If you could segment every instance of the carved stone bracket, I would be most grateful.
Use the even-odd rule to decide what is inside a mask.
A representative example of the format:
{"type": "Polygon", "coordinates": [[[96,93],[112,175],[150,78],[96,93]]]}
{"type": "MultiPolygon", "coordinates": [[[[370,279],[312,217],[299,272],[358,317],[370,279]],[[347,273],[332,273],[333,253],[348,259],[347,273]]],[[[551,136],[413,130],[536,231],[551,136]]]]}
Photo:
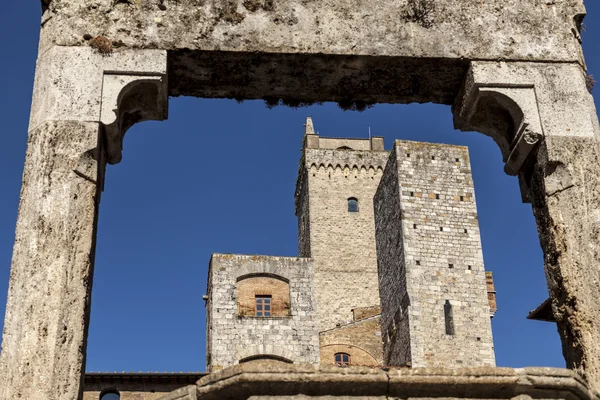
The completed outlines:
{"type": "Polygon", "coordinates": [[[107,163],[114,164],[120,162],[122,157],[122,144],[125,133],[134,123],[150,120],[163,120],[167,118],[168,110],[168,90],[166,73],[144,74],[106,72],[103,77],[103,84],[100,121],[104,126],[107,143],[107,163]]]}
{"type": "Polygon", "coordinates": [[[527,159],[535,150],[543,135],[534,84],[519,84],[511,85],[504,83],[495,83],[494,77],[475,73],[476,66],[472,65],[459,95],[453,108],[455,127],[461,130],[475,130],[491,136],[499,146],[505,162],[505,172],[510,175],[518,175],[527,159]]]}

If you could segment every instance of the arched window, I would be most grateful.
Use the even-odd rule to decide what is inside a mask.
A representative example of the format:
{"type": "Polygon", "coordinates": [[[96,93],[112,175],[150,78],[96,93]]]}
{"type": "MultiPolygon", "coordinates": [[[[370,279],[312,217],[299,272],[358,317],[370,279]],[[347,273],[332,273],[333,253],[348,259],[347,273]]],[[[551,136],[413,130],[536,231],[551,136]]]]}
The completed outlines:
{"type": "Polygon", "coordinates": [[[120,393],[114,390],[110,390],[108,391],[103,391],[100,396],[100,400],[120,400],[120,393]]]}
{"type": "Polygon", "coordinates": [[[348,212],[357,212],[359,211],[359,207],[358,200],[357,198],[352,197],[348,199],[348,212]]]}
{"type": "Polygon", "coordinates": [[[350,355],[346,353],[335,353],[334,357],[335,361],[335,365],[339,367],[348,367],[350,364],[350,355]]]}

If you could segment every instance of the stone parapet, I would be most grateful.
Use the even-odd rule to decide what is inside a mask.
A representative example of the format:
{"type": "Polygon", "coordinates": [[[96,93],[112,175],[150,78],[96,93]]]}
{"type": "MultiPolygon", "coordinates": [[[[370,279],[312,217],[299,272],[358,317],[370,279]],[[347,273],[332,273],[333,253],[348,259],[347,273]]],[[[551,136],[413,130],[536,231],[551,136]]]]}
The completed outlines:
{"type": "MultiPolygon", "coordinates": [[[[519,398],[540,399],[599,400],[599,395],[588,387],[583,379],[573,371],[554,368],[480,368],[448,369],[383,369],[360,367],[340,368],[321,365],[279,365],[256,363],[235,366],[202,378],[197,383],[196,397],[203,400],[288,399],[306,399],[309,395],[311,400],[322,399],[361,399],[378,400],[403,398],[422,399],[444,398],[448,399],[515,399],[519,398]]],[[[197,399],[191,395],[187,397],[175,397],[168,395],[159,399],[197,399]]]]}

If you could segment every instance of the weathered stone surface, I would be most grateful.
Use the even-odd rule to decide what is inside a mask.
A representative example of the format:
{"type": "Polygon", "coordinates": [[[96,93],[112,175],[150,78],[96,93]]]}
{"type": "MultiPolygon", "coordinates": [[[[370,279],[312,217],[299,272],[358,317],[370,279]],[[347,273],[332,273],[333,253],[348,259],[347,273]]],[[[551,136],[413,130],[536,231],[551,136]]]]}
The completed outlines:
{"type": "Polygon", "coordinates": [[[209,268],[207,311],[207,367],[209,371],[216,371],[255,357],[269,356],[296,363],[307,364],[319,362],[319,342],[317,325],[313,260],[305,258],[261,256],[250,256],[227,254],[213,254],[209,268]],[[287,290],[288,309],[285,315],[275,316],[267,318],[254,315],[254,309],[248,312],[245,296],[247,289],[239,290],[240,284],[244,285],[244,278],[252,279],[261,278],[274,278],[285,284],[283,290],[278,286],[279,293],[272,292],[270,287],[262,285],[255,294],[270,294],[273,300],[287,290]]]}
{"type": "Polygon", "coordinates": [[[30,131],[11,272],[0,362],[0,399],[76,399],[79,395],[84,363],[93,268],[97,215],[103,170],[102,152],[98,147],[98,122],[50,121],[41,124],[30,131]]]}
{"type": "Polygon", "coordinates": [[[296,188],[296,213],[299,225],[299,255],[313,258],[315,265],[315,273],[317,308],[320,331],[332,329],[338,324],[345,324],[353,320],[352,310],[358,307],[379,306],[373,205],[372,201],[388,155],[387,151],[371,151],[371,141],[367,139],[341,139],[321,138],[316,135],[306,135],[305,143],[318,138],[318,147],[309,148],[305,145],[296,188]],[[348,198],[357,198],[359,205],[359,212],[348,212],[348,198]]]}
{"type": "Polygon", "coordinates": [[[25,168],[24,172],[0,361],[0,398],[53,399],[74,399],[80,397],[89,315],[98,207],[106,162],[119,160],[124,132],[133,122],[151,118],[164,119],[166,107],[166,75],[166,53],[160,51],[124,52],[120,56],[104,57],[87,48],[52,47],[38,58],[25,168]]]}
{"type": "Polygon", "coordinates": [[[382,331],[386,364],[396,366],[460,368],[466,366],[478,367],[495,365],[486,280],[468,151],[466,147],[396,140],[374,200],[378,266],[382,313],[382,331]]]}
{"type": "Polygon", "coordinates": [[[600,312],[599,284],[600,280],[600,236],[598,226],[600,218],[598,167],[600,128],[592,96],[586,90],[584,69],[574,64],[502,63],[473,62],[462,92],[454,107],[455,123],[461,130],[474,129],[490,135],[498,142],[505,155],[510,152],[501,143],[514,143],[518,127],[529,121],[539,121],[539,129],[542,136],[518,171],[524,200],[532,202],[544,255],[546,275],[567,365],[580,373],[596,389],[600,387],[600,333],[598,316],[600,312]],[[486,95],[481,94],[481,88],[485,89],[486,95]],[[529,94],[535,91],[535,99],[529,94]]]}
{"type": "Polygon", "coordinates": [[[250,399],[272,400],[279,399],[376,399],[380,400],[416,398],[423,399],[443,398],[448,399],[532,399],[572,399],[593,400],[599,398],[575,372],[552,368],[526,368],[522,369],[500,368],[431,369],[393,369],[386,371],[361,367],[351,367],[341,371],[335,367],[292,365],[256,365],[239,365],[205,377],[198,381],[197,388],[198,397],[204,400],[221,399],[235,400],[250,399]]]}
{"type": "Polygon", "coordinates": [[[547,137],[543,146],[539,151],[537,163],[533,169],[532,184],[532,203],[542,246],[545,250],[545,270],[552,301],[553,311],[563,343],[563,354],[569,366],[595,384],[600,378],[600,356],[597,351],[600,340],[600,324],[598,320],[600,313],[600,212],[600,183],[598,179],[600,172],[600,146],[596,137],[564,137],[547,137]]]}
{"type": "Polygon", "coordinates": [[[535,0],[513,0],[482,2],[467,2],[451,0],[423,1],[420,8],[418,2],[405,0],[391,3],[382,1],[358,2],[348,0],[306,1],[229,0],[127,1],[97,0],[92,3],[84,0],[53,0],[43,17],[41,52],[52,43],[69,46],[86,45],[83,35],[104,36],[116,46],[132,48],[215,50],[243,52],[310,53],[444,58],[579,61],[578,23],[585,11],[582,1],[542,2],[535,0]]]}

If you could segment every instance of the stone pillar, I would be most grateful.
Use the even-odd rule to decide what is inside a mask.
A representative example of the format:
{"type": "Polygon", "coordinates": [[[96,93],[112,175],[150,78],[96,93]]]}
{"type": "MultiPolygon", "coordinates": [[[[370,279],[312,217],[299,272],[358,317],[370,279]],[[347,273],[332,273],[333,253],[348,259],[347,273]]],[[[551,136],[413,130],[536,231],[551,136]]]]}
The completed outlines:
{"type": "Polygon", "coordinates": [[[506,173],[519,176],[524,201],[532,203],[544,256],[545,270],[553,308],[562,342],[564,356],[568,367],[580,373],[594,389],[600,390],[600,283],[600,143],[600,130],[593,100],[586,87],[584,70],[576,64],[499,63],[473,62],[462,91],[453,109],[456,127],[462,130],[476,130],[492,136],[500,146],[506,165],[506,173]]]}
{"type": "Polygon", "coordinates": [[[166,53],[159,51],[126,52],[102,55],[89,48],[53,47],[38,57],[27,150],[16,232],[0,361],[0,399],[73,400],[81,396],[90,305],[98,209],[106,162],[113,163],[120,160],[122,137],[127,128],[141,119],[165,119],[167,98],[166,79],[166,53]]]}

